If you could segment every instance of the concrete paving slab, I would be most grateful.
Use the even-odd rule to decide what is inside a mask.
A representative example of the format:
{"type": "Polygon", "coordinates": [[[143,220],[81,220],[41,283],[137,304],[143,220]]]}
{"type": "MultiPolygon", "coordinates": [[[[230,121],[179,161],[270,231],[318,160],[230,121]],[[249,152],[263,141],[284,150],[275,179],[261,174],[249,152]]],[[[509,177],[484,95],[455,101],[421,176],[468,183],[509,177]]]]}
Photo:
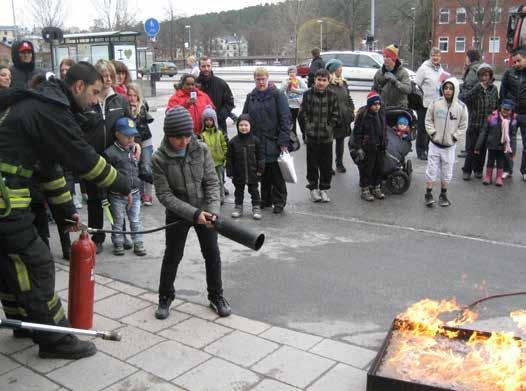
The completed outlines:
{"type": "Polygon", "coordinates": [[[131,326],[127,326],[118,330],[122,337],[122,341],[97,340],[97,348],[102,351],[114,357],[124,360],[165,340],[165,339],[156,335],[131,326]]]}
{"type": "Polygon", "coordinates": [[[103,276],[99,274],[96,274],[95,278],[95,282],[102,285],[105,285],[114,281],[114,280],[108,277],[103,276]]]}
{"type": "Polygon", "coordinates": [[[0,376],[0,390],[6,390],[41,391],[55,391],[61,387],[42,376],[24,367],[19,367],[0,376]]]}
{"type": "Polygon", "coordinates": [[[95,295],[94,300],[96,302],[103,299],[119,293],[119,291],[110,288],[105,285],[97,284],[96,282],[94,291],[95,295]]]}
{"type": "Polygon", "coordinates": [[[340,363],[325,374],[311,386],[306,391],[325,391],[329,390],[334,391],[338,391],[365,390],[366,388],[367,373],[365,371],[340,363]]]}
{"type": "Polygon", "coordinates": [[[270,328],[271,325],[261,322],[240,316],[233,314],[227,317],[218,318],[215,322],[225,326],[229,327],[251,334],[257,335],[270,328]]]}
{"type": "Polygon", "coordinates": [[[303,350],[308,350],[323,339],[322,337],[316,336],[309,334],[302,333],[287,329],[279,327],[273,327],[259,335],[262,337],[276,342],[294,347],[303,350]]]}
{"type": "Polygon", "coordinates": [[[303,389],[335,364],[334,361],[324,358],[287,346],[283,346],[251,368],[253,370],[257,372],[286,383],[303,389]]]}
{"type": "Polygon", "coordinates": [[[105,285],[106,287],[134,296],[138,296],[142,294],[147,293],[147,290],[140,288],[134,286],[120,281],[113,281],[105,285]]]}
{"type": "Polygon", "coordinates": [[[123,293],[119,293],[115,295],[102,300],[95,303],[95,312],[113,319],[118,319],[150,306],[149,302],[145,301],[123,293]]]}
{"type": "Polygon", "coordinates": [[[48,374],[47,377],[66,387],[74,390],[93,391],[100,390],[118,381],[127,377],[138,370],[137,369],[121,361],[107,355],[102,352],[99,352],[94,356],[75,361],[65,367],[56,370],[48,374]]]}
{"type": "Polygon", "coordinates": [[[209,354],[203,352],[186,346],[174,341],[167,341],[159,344],[143,352],[128,360],[128,362],[142,369],[166,380],[171,380],[185,372],[199,365],[210,358],[209,354]]]}
{"type": "Polygon", "coordinates": [[[188,313],[197,317],[212,321],[220,317],[210,308],[206,306],[196,304],[188,302],[177,307],[177,310],[183,312],[188,313]]]}
{"type": "MultiPolygon", "coordinates": [[[[71,360],[53,359],[47,359],[43,360],[38,357],[38,352],[39,350],[38,346],[34,346],[14,354],[11,357],[30,369],[44,374],[47,373],[71,363],[71,360]]],[[[82,338],[85,340],[88,338],[82,338]]]]}
{"type": "Polygon", "coordinates": [[[161,330],[166,329],[191,317],[188,314],[173,310],[170,311],[170,315],[167,319],[161,320],[155,318],[155,310],[157,309],[157,305],[153,305],[121,319],[122,323],[127,323],[142,329],[153,333],[157,333],[161,330]]]}
{"type": "Polygon", "coordinates": [[[252,387],[251,391],[299,391],[300,389],[285,384],[274,380],[268,379],[264,379],[263,381],[253,388],[252,387]]]}
{"type": "Polygon", "coordinates": [[[217,358],[213,358],[204,363],[172,381],[187,389],[194,391],[224,391],[229,390],[244,391],[249,389],[261,379],[253,372],[238,366],[217,358]]]}
{"type": "Polygon", "coordinates": [[[348,342],[354,345],[358,345],[371,350],[378,351],[380,348],[387,335],[387,330],[381,332],[365,333],[356,334],[351,336],[347,336],[342,338],[343,341],[348,342]]]}
{"type": "Polygon", "coordinates": [[[69,287],[69,273],[65,271],[60,270],[55,273],[55,292],[60,291],[69,287]]]}
{"type": "Polygon", "coordinates": [[[14,369],[20,367],[20,364],[12,360],[6,356],[2,354],[0,354],[0,375],[1,375],[14,369]]]}
{"type": "Polygon", "coordinates": [[[103,331],[109,331],[117,329],[123,326],[123,323],[119,322],[98,314],[94,312],[93,317],[93,325],[92,330],[103,331]]]}
{"type": "Polygon", "coordinates": [[[199,349],[204,347],[233,331],[232,329],[196,317],[192,317],[171,327],[160,332],[159,335],[172,340],[175,340],[186,345],[199,349]]]}
{"type": "Polygon", "coordinates": [[[326,339],[310,350],[310,352],[338,361],[348,364],[361,369],[365,367],[374,359],[377,354],[377,352],[367,349],[362,348],[341,342],[326,339]]]}
{"type": "Polygon", "coordinates": [[[138,372],[108,388],[104,391],[150,391],[148,390],[157,391],[182,391],[184,390],[158,377],[143,371],[138,372]]]}
{"type": "Polygon", "coordinates": [[[224,337],[205,348],[205,351],[211,354],[218,356],[234,363],[248,367],[252,365],[277,349],[278,349],[279,345],[256,336],[238,331],[237,331],[224,337]]]}
{"type": "Polygon", "coordinates": [[[7,355],[23,350],[34,344],[32,340],[27,338],[21,339],[16,339],[13,337],[12,330],[4,329],[0,329],[0,353],[7,354],[7,355]]]}

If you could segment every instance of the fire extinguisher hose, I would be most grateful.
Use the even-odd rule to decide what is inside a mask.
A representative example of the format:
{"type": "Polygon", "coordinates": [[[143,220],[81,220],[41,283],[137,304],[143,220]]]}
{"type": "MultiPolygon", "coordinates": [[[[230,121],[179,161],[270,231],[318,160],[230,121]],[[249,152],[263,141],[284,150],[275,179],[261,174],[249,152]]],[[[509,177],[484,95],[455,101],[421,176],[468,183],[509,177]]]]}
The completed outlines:
{"type": "MultiPolygon", "coordinates": [[[[111,230],[107,230],[89,227],[81,228],[91,234],[95,233],[122,234],[146,234],[160,231],[166,229],[170,227],[184,222],[184,220],[179,220],[160,227],[155,228],[141,231],[133,231],[111,230]]],[[[66,219],[66,223],[75,224],[78,222],[72,220],[66,219]]]]}
{"type": "Polygon", "coordinates": [[[478,299],[475,301],[464,307],[459,311],[459,315],[454,319],[456,320],[460,320],[463,316],[465,312],[482,303],[483,302],[499,298],[509,297],[513,296],[526,295],[526,292],[513,292],[511,293],[497,294],[478,299]]]}

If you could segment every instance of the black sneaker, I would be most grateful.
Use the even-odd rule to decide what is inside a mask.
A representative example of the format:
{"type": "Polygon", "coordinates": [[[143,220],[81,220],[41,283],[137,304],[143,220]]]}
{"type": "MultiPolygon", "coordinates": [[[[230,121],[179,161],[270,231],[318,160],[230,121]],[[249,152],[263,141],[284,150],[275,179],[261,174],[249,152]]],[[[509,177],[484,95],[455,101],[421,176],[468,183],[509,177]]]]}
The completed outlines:
{"type": "Polygon", "coordinates": [[[435,200],[432,193],[426,193],[425,196],[425,205],[429,207],[433,206],[435,202],[435,200]]]}
{"type": "Polygon", "coordinates": [[[96,254],[101,254],[103,251],[103,243],[96,243],[96,254]]]}
{"type": "Polygon", "coordinates": [[[228,302],[223,296],[219,296],[219,297],[211,299],[210,300],[210,307],[221,317],[227,317],[232,314],[231,313],[231,309],[228,302]]]}
{"type": "Polygon", "coordinates": [[[145,256],[147,253],[142,242],[138,242],[134,244],[134,254],[138,256],[145,256]]]}
{"type": "Polygon", "coordinates": [[[155,313],[155,317],[158,319],[166,319],[169,315],[169,308],[173,300],[166,297],[162,297],[159,299],[159,303],[158,308],[155,313]]]}
{"type": "Polygon", "coordinates": [[[474,174],[475,178],[479,179],[483,178],[483,173],[479,171],[475,171],[474,174]]]}
{"type": "Polygon", "coordinates": [[[345,173],[346,171],[346,170],[345,166],[341,165],[337,165],[336,168],[337,172],[340,173],[345,173]]]}
{"type": "Polygon", "coordinates": [[[117,256],[123,256],[125,253],[125,249],[123,245],[121,244],[116,244],[115,246],[114,244],[113,254],[117,256]]]}
{"type": "Polygon", "coordinates": [[[469,181],[471,178],[471,173],[469,172],[463,172],[462,177],[463,180],[465,181],[469,181]]]}
{"type": "Polygon", "coordinates": [[[448,194],[443,193],[441,193],[439,197],[439,201],[438,202],[439,206],[443,207],[447,207],[451,205],[451,202],[448,200],[447,195],[448,194]]]}
{"type": "Polygon", "coordinates": [[[282,207],[284,206],[276,205],[275,205],[273,209],[273,213],[276,214],[280,214],[282,213],[284,208],[282,207]]]}
{"type": "Polygon", "coordinates": [[[67,359],[74,360],[95,355],[97,351],[96,347],[91,341],[83,341],[79,339],[74,335],[68,334],[54,343],[49,345],[39,345],[39,358],[67,359]]]}

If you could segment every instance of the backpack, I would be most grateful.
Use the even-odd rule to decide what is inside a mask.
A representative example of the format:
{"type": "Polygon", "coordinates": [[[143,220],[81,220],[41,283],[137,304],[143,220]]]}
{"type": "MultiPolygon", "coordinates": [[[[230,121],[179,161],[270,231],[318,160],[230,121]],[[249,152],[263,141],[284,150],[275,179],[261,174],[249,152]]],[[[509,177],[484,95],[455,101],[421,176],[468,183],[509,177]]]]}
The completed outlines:
{"type": "Polygon", "coordinates": [[[411,91],[408,95],[408,105],[410,109],[417,111],[422,109],[423,107],[423,91],[421,87],[413,81],[411,81],[411,91]]]}

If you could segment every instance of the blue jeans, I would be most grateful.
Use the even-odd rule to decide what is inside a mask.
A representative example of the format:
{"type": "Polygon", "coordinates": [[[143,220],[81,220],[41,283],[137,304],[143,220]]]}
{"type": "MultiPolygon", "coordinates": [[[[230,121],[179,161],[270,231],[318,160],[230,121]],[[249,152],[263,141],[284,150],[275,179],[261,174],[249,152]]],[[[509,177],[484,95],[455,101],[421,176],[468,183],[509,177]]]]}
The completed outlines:
{"type": "Polygon", "coordinates": [[[220,165],[215,167],[216,173],[218,177],[220,189],[220,201],[223,202],[224,202],[225,195],[224,192],[224,166],[222,165],[220,165]]]}
{"type": "MultiPolygon", "coordinates": [[[[152,166],[153,144],[142,148],[140,163],[142,172],[146,174],[152,174],[152,166]]],[[[140,193],[145,194],[151,196],[152,194],[152,185],[146,182],[142,181],[140,187],[140,193]]]]}
{"type": "MultiPolygon", "coordinates": [[[[112,230],[122,230],[124,223],[125,216],[127,215],[132,232],[140,231],[144,230],[142,224],[140,217],[141,200],[140,199],[140,193],[138,191],[132,194],[132,204],[128,209],[128,198],[125,196],[111,194],[109,195],[110,207],[114,223],[112,226],[112,230]]],[[[120,234],[112,234],[112,242],[115,246],[124,244],[124,235],[120,234]]],[[[131,234],[134,243],[144,242],[142,234],[131,234]]]]}

